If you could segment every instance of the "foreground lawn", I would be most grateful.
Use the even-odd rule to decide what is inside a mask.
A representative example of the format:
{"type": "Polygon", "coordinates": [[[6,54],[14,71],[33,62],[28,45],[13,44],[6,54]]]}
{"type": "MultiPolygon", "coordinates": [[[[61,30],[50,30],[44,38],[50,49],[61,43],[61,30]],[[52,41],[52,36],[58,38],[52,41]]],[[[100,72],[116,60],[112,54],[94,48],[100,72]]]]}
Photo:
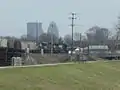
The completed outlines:
{"type": "Polygon", "coordinates": [[[120,62],[115,62],[112,61],[108,62],[100,62],[90,63],[82,64],[84,63],[79,64],[69,65],[49,66],[45,67],[25,68],[4,69],[0,69],[0,90],[120,90],[120,62]]]}

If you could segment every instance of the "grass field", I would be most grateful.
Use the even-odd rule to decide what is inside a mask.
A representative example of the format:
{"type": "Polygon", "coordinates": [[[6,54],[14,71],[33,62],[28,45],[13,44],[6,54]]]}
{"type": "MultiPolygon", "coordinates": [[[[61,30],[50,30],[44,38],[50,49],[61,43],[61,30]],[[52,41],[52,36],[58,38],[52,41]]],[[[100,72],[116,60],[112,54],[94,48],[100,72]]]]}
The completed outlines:
{"type": "Polygon", "coordinates": [[[0,69],[0,90],[120,90],[120,63],[119,61],[113,62],[115,61],[112,61],[108,62],[100,62],[90,63],[82,64],[84,63],[79,64],[67,65],[49,66],[43,67],[20,68],[6,69],[0,69]]]}

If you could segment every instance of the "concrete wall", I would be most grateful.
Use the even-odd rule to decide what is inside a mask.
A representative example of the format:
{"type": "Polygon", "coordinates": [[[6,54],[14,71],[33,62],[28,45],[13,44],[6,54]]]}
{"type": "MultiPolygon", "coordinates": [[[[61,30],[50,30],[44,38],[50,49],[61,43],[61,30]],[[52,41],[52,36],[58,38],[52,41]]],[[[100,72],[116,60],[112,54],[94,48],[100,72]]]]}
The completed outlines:
{"type": "Polygon", "coordinates": [[[3,38],[0,38],[0,47],[7,47],[7,39],[3,38]]]}
{"type": "Polygon", "coordinates": [[[36,42],[28,41],[21,41],[21,49],[24,49],[28,47],[28,44],[30,46],[30,50],[35,50],[37,47],[35,43],[36,42]]]}

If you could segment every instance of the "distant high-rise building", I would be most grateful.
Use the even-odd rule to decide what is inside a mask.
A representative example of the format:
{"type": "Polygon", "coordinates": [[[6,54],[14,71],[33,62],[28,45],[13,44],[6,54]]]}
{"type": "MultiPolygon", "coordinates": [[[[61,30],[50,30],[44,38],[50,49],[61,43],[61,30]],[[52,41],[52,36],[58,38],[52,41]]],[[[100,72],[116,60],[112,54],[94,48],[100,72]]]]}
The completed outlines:
{"type": "Polygon", "coordinates": [[[48,34],[54,34],[58,39],[59,37],[59,33],[58,28],[55,22],[52,21],[49,25],[48,30],[48,34]]]}
{"type": "Polygon", "coordinates": [[[43,33],[42,24],[43,23],[37,22],[31,22],[27,23],[27,39],[29,40],[33,40],[38,41],[39,40],[39,36],[43,33]]]}

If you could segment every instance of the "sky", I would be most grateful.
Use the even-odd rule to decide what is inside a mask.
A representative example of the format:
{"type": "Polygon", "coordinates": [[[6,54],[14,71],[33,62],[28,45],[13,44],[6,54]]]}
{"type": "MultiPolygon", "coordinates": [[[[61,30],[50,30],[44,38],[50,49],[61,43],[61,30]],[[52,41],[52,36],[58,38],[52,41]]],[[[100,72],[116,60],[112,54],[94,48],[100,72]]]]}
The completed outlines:
{"type": "Polygon", "coordinates": [[[52,21],[56,22],[57,25],[59,30],[60,35],[63,36],[66,34],[70,34],[71,32],[71,28],[69,25],[71,24],[71,20],[67,19],[70,17],[70,13],[72,12],[76,12],[76,15],[77,19],[75,22],[76,25],[74,29],[74,32],[80,32],[84,34],[84,32],[93,26],[98,25],[98,26],[107,28],[113,31],[114,33],[114,26],[117,22],[117,18],[120,14],[120,0],[0,0],[0,35],[3,36],[7,36],[9,35],[19,37],[27,32],[27,28],[26,23],[29,22],[34,22],[38,21],[43,23],[43,30],[46,32],[50,22],[52,21]]]}

